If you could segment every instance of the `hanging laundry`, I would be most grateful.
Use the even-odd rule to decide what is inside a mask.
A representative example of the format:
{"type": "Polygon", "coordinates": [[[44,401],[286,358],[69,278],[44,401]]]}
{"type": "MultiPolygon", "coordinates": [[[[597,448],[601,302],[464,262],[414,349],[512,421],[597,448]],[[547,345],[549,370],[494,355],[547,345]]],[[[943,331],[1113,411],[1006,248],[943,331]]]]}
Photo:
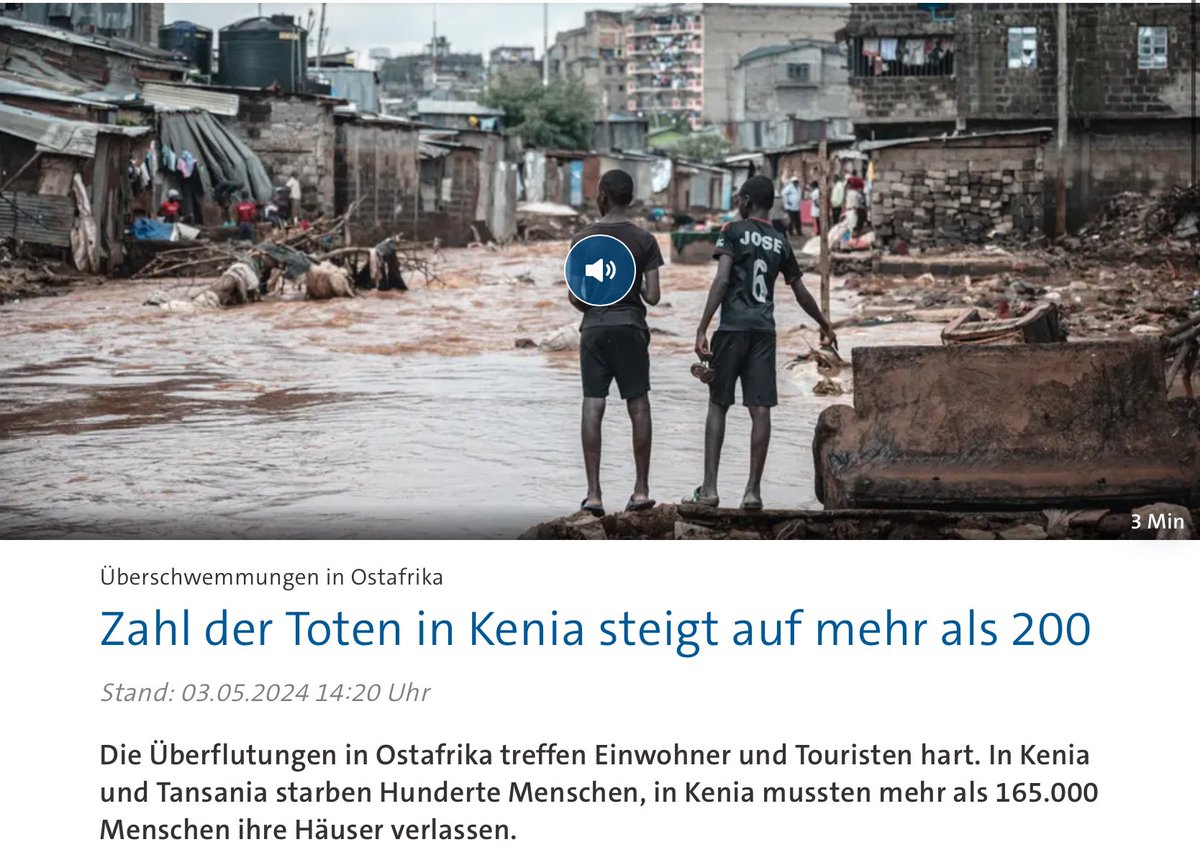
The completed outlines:
{"type": "Polygon", "coordinates": [[[880,54],[880,39],[876,38],[866,38],[862,40],[862,53],[867,56],[872,57],[880,54]]]}
{"type": "Polygon", "coordinates": [[[896,38],[880,38],[880,55],[884,61],[891,62],[896,60],[899,40],[896,38]]]}
{"type": "Polygon", "coordinates": [[[190,178],[196,167],[197,163],[196,159],[190,152],[185,150],[180,154],[177,164],[178,170],[181,176],[185,178],[190,178]]]}
{"type": "Polygon", "coordinates": [[[926,40],[918,39],[914,40],[907,40],[905,48],[905,62],[909,65],[915,66],[924,65],[927,59],[926,50],[926,40]]]}
{"type": "Polygon", "coordinates": [[[165,171],[174,172],[177,170],[176,165],[176,155],[170,148],[164,146],[162,153],[162,167],[165,171]]]}

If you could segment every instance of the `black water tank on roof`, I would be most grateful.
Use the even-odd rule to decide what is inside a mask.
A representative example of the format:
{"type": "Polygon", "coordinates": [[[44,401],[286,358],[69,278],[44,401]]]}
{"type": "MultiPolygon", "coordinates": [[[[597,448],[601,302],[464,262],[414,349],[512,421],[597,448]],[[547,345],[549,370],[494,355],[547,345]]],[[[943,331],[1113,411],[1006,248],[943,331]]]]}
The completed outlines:
{"type": "Polygon", "coordinates": [[[204,75],[210,75],[212,70],[213,40],[213,30],[187,21],[177,21],[158,28],[158,44],[161,49],[176,52],[186,56],[190,65],[204,75]]]}
{"type": "Polygon", "coordinates": [[[294,23],[291,17],[277,15],[270,18],[251,18],[230,25],[219,30],[219,83],[229,86],[252,87],[267,87],[275,85],[288,92],[301,92],[305,89],[306,71],[306,31],[294,23]]]}

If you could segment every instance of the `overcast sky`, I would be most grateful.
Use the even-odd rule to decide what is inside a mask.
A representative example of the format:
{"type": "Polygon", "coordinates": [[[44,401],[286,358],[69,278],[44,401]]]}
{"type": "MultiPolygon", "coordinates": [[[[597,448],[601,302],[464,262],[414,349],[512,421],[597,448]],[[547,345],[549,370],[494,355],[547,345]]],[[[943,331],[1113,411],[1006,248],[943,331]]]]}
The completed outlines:
{"type": "MultiPolygon", "coordinates": [[[[366,54],[370,48],[387,47],[395,54],[419,52],[432,36],[435,4],[423,3],[326,3],[327,53],[349,48],[360,52],[359,65],[367,66],[366,54]]],[[[543,32],[543,3],[440,3],[436,5],[437,32],[450,40],[452,50],[486,53],[492,48],[502,45],[526,45],[535,47],[540,58],[543,32]]],[[[258,15],[260,4],[236,3],[166,3],[166,22],[185,20],[217,30],[233,22],[258,15]]],[[[549,7],[549,27],[551,44],[556,32],[582,26],[585,12],[590,9],[629,9],[634,4],[592,3],[551,3],[549,7]]],[[[262,15],[291,14],[303,25],[310,9],[318,17],[321,4],[263,3],[262,15]]],[[[315,34],[310,39],[310,52],[316,51],[315,34]]]]}

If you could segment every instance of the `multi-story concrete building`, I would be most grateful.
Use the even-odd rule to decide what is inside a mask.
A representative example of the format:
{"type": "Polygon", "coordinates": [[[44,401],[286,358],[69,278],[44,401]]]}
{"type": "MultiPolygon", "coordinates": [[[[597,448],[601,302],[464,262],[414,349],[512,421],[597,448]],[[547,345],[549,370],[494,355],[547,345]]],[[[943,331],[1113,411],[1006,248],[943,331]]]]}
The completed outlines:
{"type": "Polygon", "coordinates": [[[509,73],[528,73],[535,72],[540,74],[541,64],[537,61],[535,49],[531,46],[501,46],[492,50],[489,54],[489,61],[487,73],[489,80],[493,80],[497,77],[509,73]]]}
{"type": "Polygon", "coordinates": [[[743,55],[733,75],[734,118],[726,127],[726,138],[742,149],[778,148],[828,138],[843,138],[851,134],[847,113],[849,81],[844,44],[830,41],[798,40],[784,44],[763,46],[743,55]]]}
{"type": "Polygon", "coordinates": [[[483,55],[479,53],[456,53],[451,51],[449,41],[444,37],[438,37],[426,50],[419,54],[397,56],[384,61],[379,70],[381,84],[392,110],[415,110],[416,100],[423,98],[458,99],[474,99],[481,95],[485,85],[485,73],[483,55]]]}
{"type": "MultiPolygon", "coordinates": [[[[860,138],[892,139],[918,135],[1011,131],[1056,125],[1057,8],[1055,4],[948,4],[866,4],[853,6],[845,37],[850,57],[850,117],[860,138]]],[[[1193,52],[1191,10],[1187,4],[1067,4],[1068,116],[1068,228],[1074,227],[1099,210],[1112,195],[1124,191],[1151,192],[1194,181],[1192,170],[1193,52]]],[[[1044,149],[1045,189],[1041,200],[1050,226],[1055,208],[1055,150],[1051,145],[1044,149]]]]}
{"type": "Polygon", "coordinates": [[[625,26],[622,13],[596,10],[585,13],[585,26],[558,33],[549,51],[549,70],[551,75],[573,77],[581,80],[588,92],[594,94],[596,118],[602,120],[609,115],[626,110],[625,26]]]}
{"type": "Polygon", "coordinates": [[[832,40],[848,18],[847,7],[827,6],[737,5],[714,3],[646,6],[636,8],[626,19],[627,109],[652,120],[672,122],[684,117],[695,128],[710,124],[723,125],[735,120],[737,92],[731,85],[733,73],[743,55],[760,46],[779,44],[780,38],[832,40]]]}

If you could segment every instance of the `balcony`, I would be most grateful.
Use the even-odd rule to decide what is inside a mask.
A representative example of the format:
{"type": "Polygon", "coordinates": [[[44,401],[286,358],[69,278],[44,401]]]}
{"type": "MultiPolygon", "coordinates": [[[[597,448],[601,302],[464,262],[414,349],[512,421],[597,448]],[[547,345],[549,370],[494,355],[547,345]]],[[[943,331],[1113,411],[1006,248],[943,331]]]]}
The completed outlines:
{"type": "Polygon", "coordinates": [[[627,88],[627,93],[644,93],[648,94],[659,93],[668,93],[691,94],[701,93],[703,89],[699,83],[694,83],[684,87],[656,86],[646,86],[634,85],[627,88]]]}
{"type": "MultiPolygon", "coordinates": [[[[662,48],[656,44],[652,44],[645,47],[627,47],[626,54],[629,57],[639,57],[660,56],[664,53],[662,48]]],[[[676,53],[683,55],[692,55],[703,56],[703,45],[698,43],[687,47],[676,49],[676,53]]]]}

